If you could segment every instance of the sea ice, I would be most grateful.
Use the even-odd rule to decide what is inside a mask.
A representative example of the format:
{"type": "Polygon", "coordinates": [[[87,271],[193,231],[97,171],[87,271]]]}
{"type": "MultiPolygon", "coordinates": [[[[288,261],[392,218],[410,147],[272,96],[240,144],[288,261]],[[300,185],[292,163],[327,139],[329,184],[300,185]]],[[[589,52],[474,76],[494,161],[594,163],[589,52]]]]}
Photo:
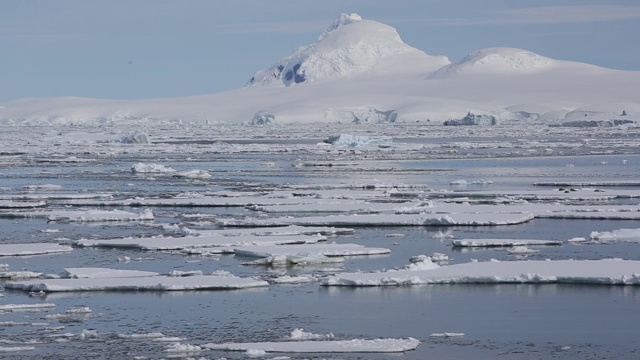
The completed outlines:
{"type": "Polygon", "coordinates": [[[544,261],[499,261],[475,262],[437,267],[424,270],[417,270],[407,269],[376,272],[347,273],[334,275],[322,281],[322,285],[331,286],[391,286],[429,284],[480,283],[492,284],[501,283],[559,283],[582,284],[617,285],[640,285],[640,261],[615,259],[606,259],[602,260],[566,260],[544,261]]]}
{"type": "Polygon", "coordinates": [[[26,256],[50,254],[69,252],[74,249],[70,246],[46,243],[28,243],[26,244],[0,244],[0,256],[26,256]]]}
{"type": "Polygon", "coordinates": [[[232,253],[235,246],[261,246],[287,244],[302,244],[315,243],[319,241],[325,241],[328,237],[317,235],[313,236],[305,235],[287,235],[283,236],[253,235],[223,236],[215,235],[215,229],[199,236],[173,237],[141,238],[106,239],[102,240],[98,239],[82,239],[75,242],[76,246],[91,247],[120,248],[136,248],[146,250],[189,250],[205,248],[207,252],[214,253],[232,253]]]}
{"type": "Polygon", "coordinates": [[[361,255],[376,255],[387,254],[391,252],[388,248],[374,248],[356,244],[333,244],[317,244],[295,245],[235,247],[234,248],[234,253],[239,256],[258,257],[283,256],[292,257],[312,257],[320,255],[330,257],[358,256],[361,255]]]}
{"type": "Polygon", "coordinates": [[[248,219],[239,220],[235,219],[221,219],[217,221],[218,226],[232,227],[284,226],[288,225],[311,226],[345,226],[349,227],[372,226],[451,226],[455,225],[486,226],[519,224],[532,220],[535,216],[530,213],[459,213],[455,214],[378,214],[317,216],[296,218],[248,219]]]}
{"type": "Polygon", "coordinates": [[[267,281],[232,276],[204,275],[202,276],[176,277],[162,276],[107,278],[54,279],[6,282],[5,288],[29,291],[59,292],[82,291],[139,291],[143,290],[154,291],[177,291],[200,290],[218,290],[239,289],[270,286],[267,281]]]}
{"type": "Polygon", "coordinates": [[[159,274],[155,272],[134,270],[111,269],[107,268],[87,267],[85,268],[65,268],[65,277],[74,279],[87,278],[112,278],[135,277],[158,276],[159,274]]]}
{"type": "Polygon", "coordinates": [[[541,240],[519,239],[456,239],[451,241],[454,247],[512,247],[530,245],[562,245],[563,241],[547,240],[541,240]]]}
{"type": "Polygon", "coordinates": [[[173,169],[160,164],[135,163],[137,164],[132,165],[131,169],[132,173],[136,174],[145,173],[164,174],[177,172],[173,169]]]}
{"type": "Polygon", "coordinates": [[[602,242],[640,242],[640,228],[633,229],[620,229],[609,232],[601,232],[593,231],[590,235],[591,240],[602,242]]]}
{"type": "Polygon", "coordinates": [[[313,340],[299,341],[239,343],[231,343],[217,344],[211,343],[200,346],[205,349],[212,350],[244,351],[253,350],[262,350],[266,352],[314,353],[390,353],[410,351],[416,349],[420,344],[419,340],[413,338],[399,339],[388,338],[384,339],[375,339],[329,340],[321,340],[317,341],[313,340]]]}

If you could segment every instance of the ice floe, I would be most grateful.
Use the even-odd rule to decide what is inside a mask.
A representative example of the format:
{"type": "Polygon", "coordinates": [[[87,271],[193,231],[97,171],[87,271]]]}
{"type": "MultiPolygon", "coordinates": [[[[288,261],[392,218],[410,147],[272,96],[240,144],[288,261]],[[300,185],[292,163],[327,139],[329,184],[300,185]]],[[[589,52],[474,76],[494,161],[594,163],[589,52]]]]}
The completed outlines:
{"type": "Polygon", "coordinates": [[[149,173],[158,174],[169,174],[177,172],[173,169],[160,164],[135,163],[137,164],[132,165],[131,169],[132,173],[137,174],[145,174],[149,173]]]}
{"type": "Polygon", "coordinates": [[[39,303],[35,304],[4,304],[0,305],[0,312],[22,311],[27,310],[38,310],[54,308],[56,304],[50,303],[39,303]]]}
{"type": "Polygon", "coordinates": [[[227,290],[269,286],[268,282],[249,278],[245,278],[228,275],[203,275],[199,276],[180,277],[160,276],[130,277],[109,277],[66,279],[51,279],[7,282],[4,288],[28,291],[61,292],[80,291],[178,291],[201,290],[227,290]]]}
{"type": "Polygon", "coordinates": [[[43,218],[53,222],[98,222],[121,221],[145,221],[154,219],[154,215],[150,209],[146,209],[139,213],[135,213],[121,210],[106,210],[91,209],[87,210],[49,210],[26,212],[6,212],[0,213],[0,217],[13,218],[43,218]]]}
{"type": "Polygon", "coordinates": [[[389,254],[391,250],[384,248],[377,248],[367,247],[363,245],[355,244],[337,244],[333,243],[331,244],[286,245],[276,246],[262,246],[240,247],[234,247],[234,251],[235,255],[254,257],[285,256],[289,257],[293,256],[310,257],[318,255],[322,255],[330,257],[357,256],[366,255],[374,255],[389,254]]]}
{"type": "Polygon", "coordinates": [[[601,242],[640,242],[640,227],[635,229],[619,229],[607,232],[599,232],[595,231],[591,232],[590,236],[591,240],[601,242]]]}
{"type": "Polygon", "coordinates": [[[22,201],[4,200],[0,200],[0,209],[21,209],[32,208],[43,207],[47,205],[45,201],[22,201]]]}
{"type": "Polygon", "coordinates": [[[265,219],[221,219],[217,221],[217,225],[228,227],[249,227],[294,225],[307,226],[341,226],[350,227],[373,226],[449,226],[458,225],[481,226],[507,225],[524,223],[534,218],[534,214],[528,213],[523,214],[501,213],[482,214],[478,213],[459,213],[457,214],[374,214],[352,215],[315,216],[295,218],[290,217],[265,219]]]}
{"type": "Polygon", "coordinates": [[[328,286],[392,286],[430,284],[482,283],[486,284],[507,283],[557,283],[580,284],[621,285],[640,285],[640,260],[604,259],[598,260],[507,261],[474,262],[436,267],[432,267],[426,270],[416,270],[408,269],[373,272],[350,273],[338,274],[322,280],[322,284],[328,286]]]}
{"type": "Polygon", "coordinates": [[[71,246],[47,243],[28,243],[26,244],[0,244],[0,256],[26,256],[50,254],[69,252],[73,250],[71,246]]]}
{"type": "Polygon", "coordinates": [[[412,338],[400,339],[386,338],[384,339],[362,339],[340,340],[316,340],[272,342],[234,343],[228,343],[218,344],[212,343],[201,345],[202,349],[215,350],[240,351],[260,350],[266,352],[305,353],[392,353],[409,351],[417,348],[420,344],[419,340],[412,338]]]}
{"type": "Polygon", "coordinates": [[[160,274],[156,272],[133,270],[128,270],[104,268],[89,267],[85,268],[64,268],[64,277],[71,278],[77,279],[82,278],[112,278],[135,277],[157,276],[160,274]]]}
{"type": "Polygon", "coordinates": [[[512,247],[530,245],[562,245],[563,241],[549,240],[543,240],[521,239],[455,239],[451,241],[451,242],[454,247],[512,247]]]}
{"type": "Polygon", "coordinates": [[[265,235],[245,235],[229,236],[211,235],[212,231],[199,236],[172,237],[133,238],[111,239],[83,239],[75,241],[75,245],[85,247],[128,248],[136,248],[146,250],[191,250],[205,248],[207,252],[216,253],[233,253],[233,247],[245,245],[258,246],[262,246],[284,244],[302,244],[315,243],[319,241],[325,241],[327,237],[319,235],[287,235],[279,236],[275,235],[271,236],[265,235]]]}

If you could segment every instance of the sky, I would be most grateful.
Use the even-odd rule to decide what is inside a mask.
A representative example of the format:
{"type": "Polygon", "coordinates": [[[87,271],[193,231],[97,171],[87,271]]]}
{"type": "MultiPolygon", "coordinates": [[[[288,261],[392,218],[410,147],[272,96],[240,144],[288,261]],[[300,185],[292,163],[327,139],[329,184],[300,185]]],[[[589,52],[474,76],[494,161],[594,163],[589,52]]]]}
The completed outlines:
{"type": "Polygon", "coordinates": [[[343,12],[360,14],[363,18],[381,22],[396,28],[404,42],[431,55],[445,55],[455,63],[474,50],[492,47],[518,47],[555,59],[578,61],[621,70],[640,70],[640,49],[636,38],[640,31],[640,2],[633,0],[578,1],[574,0],[322,0],[235,0],[231,1],[205,0],[0,0],[0,103],[21,98],[67,96],[119,99],[136,99],[201,95],[236,89],[243,87],[255,72],[292,53],[296,47],[311,44],[343,12]]]}

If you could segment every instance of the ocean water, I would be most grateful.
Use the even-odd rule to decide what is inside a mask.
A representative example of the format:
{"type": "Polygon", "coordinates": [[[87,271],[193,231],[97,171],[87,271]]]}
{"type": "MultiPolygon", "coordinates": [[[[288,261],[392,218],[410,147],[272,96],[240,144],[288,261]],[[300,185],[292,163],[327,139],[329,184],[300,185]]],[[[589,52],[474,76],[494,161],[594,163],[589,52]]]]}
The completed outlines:
{"type": "MultiPolygon", "coordinates": [[[[413,337],[423,341],[417,350],[399,354],[282,354],[292,359],[549,359],[628,359],[640,356],[635,313],[640,305],[640,287],[628,286],[502,284],[498,285],[437,285],[402,287],[338,288],[313,283],[231,291],[53,293],[35,297],[21,291],[3,290],[0,305],[54,303],[55,308],[0,313],[0,347],[26,346],[34,349],[0,353],[3,359],[158,359],[171,357],[217,359],[246,359],[247,353],[208,351],[174,354],[167,351],[167,344],[149,339],[132,339],[122,335],[160,332],[191,345],[228,342],[282,341],[296,328],[319,334],[333,333],[336,339],[413,337]],[[465,336],[446,339],[429,337],[433,333],[460,332],[465,336]],[[66,311],[86,307],[92,312],[69,315],[66,311]]],[[[86,156],[88,163],[32,161],[52,156],[44,147],[39,155],[5,156],[0,177],[0,197],[45,194],[83,194],[110,193],[115,198],[170,196],[183,193],[252,192],[286,189],[349,189],[355,193],[369,186],[394,186],[461,191],[528,191],[538,189],[533,183],[551,181],[640,181],[640,156],[625,149],[621,153],[537,156],[487,157],[486,151],[447,159],[360,152],[356,149],[327,154],[314,148],[315,141],[254,141],[271,149],[249,152],[217,153],[185,147],[166,149],[167,143],[148,147],[132,147],[108,156],[90,152],[88,146],[66,146],[64,156],[86,156]],[[209,171],[214,178],[199,180],[131,173],[131,165],[138,162],[157,163],[182,171],[196,169],[209,171]],[[24,185],[61,185],[61,190],[24,191],[24,185]],[[273,144],[299,148],[281,152],[273,144]],[[466,179],[467,186],[451,185],[451,181],[466,179]]],[[[640,227],[636,221],[537,219],[520,225],[481,227],[362,227],[352,235],[336,236],[329,241],[391,248],[390,255],[348,258],[339,271],[370,271],[403,267],[411,256],[439,252],[449,255],[451,264],[494,259],[516,260],[503,249],[454,249],[443,232],[457,238],[512,238],[562,240],[589,236],[590,232],[640,227]]],[[[245,259],[231,255],[187,256],[178,253],[112,249],[85,248],[58,255],[0,258],[10,271],[27,270],[59,275],[65,267],[104,267],[162,272],[201,270],[204,274],[223,270],[239,276],[273,277],[280,275],[331,275],[326,266],[295,266],[280,268],[241,265],[245,259]]],[[[205,214],[213,218],[250,217],[256,213],[243,208],[209,208],[154,207],[155,221],[112,223],[51,223],[44,219],[0,217],[0,243],[8,244],[163,235],[162,224],[186,224],[186,214],[205,214]]],[[[542,247],[527,259],[592,259],[609,258],[640,259],[640,243],[572,244],[542,247]]],[[[48,200],[47,209],[70,209],[63,200],[48,200]]],[[[602,204],[638,204],[640,198],[598,202],[602,204]]],[[[214,229],[214,222],[189,225],[197,229],[214,229]]],[[[252,141],[236,141],[234,146],[245,146],[252,141]]],[[[140,208],[114,207],[139,213],[140,208]]],[[[276,358],[279,354],[268,354],[261,358],[276,358]]],[[[614,189],[638,189],[633,185],[614,189]]]]}

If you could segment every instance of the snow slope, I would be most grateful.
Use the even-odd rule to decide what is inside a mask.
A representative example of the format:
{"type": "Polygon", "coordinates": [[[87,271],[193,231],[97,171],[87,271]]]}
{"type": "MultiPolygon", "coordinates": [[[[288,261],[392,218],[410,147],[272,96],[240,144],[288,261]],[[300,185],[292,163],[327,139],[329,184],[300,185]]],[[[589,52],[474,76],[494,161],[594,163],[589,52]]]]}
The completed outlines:
{"type": "Polygon", "coordinates": [[[455,64],[443,56],[433,56],[403,43],[395,28],[370,20],[364,20],[355,14],[342,14],[316,42],[296,49],[292,54],[257,72],[244,88],[222,93],[179,98],[136,100],[105,100],[70,97],[42,99],[22,99],[0,105],[0,124],[15,125],[48,124],[56,125],[155,124],[159,122],[200,123],[302,123],[423,122],[427,124],[442,124],[445,120],[462,118],[468,113],[494,116],[503,124],[505,120],[572,121],[574,126],[613,126],[640,121],[640,71],[618,71],[576,62],[555,60],[522,49],[496,48],[477,50],[455,64]],[[624,121],[610,122],[620,116],[624,121]]]}

